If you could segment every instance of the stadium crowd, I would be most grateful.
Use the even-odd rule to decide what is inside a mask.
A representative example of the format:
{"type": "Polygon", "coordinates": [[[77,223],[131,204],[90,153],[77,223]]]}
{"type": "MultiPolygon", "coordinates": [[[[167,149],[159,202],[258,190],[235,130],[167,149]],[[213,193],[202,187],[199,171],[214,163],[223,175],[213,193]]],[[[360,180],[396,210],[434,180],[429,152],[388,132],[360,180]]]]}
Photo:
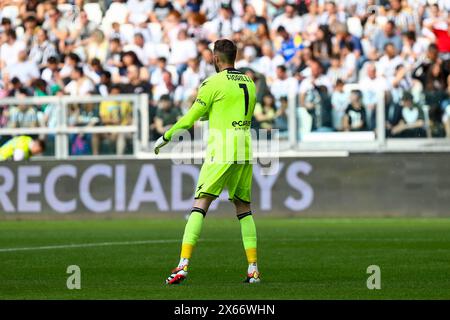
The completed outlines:
{"type": "MultiPolygon", "coordinates": [[[[80,0],[3,0],[0,4],[0,97],[65,95],[80,96],[95,94],[106,96],[124,93],[146,93],[149,98],[151,137],[155,139],[171,126],[190,106],[202,80],[214,73],[212,43],[218,38],[229,38],[236,42],[239,50],[236,67],[253,78],[257,86],[257,101],[254,124],[256,128],[279,129],[282,136],[287,134],[288,105],[292,100],[296,105],[299,126],[305,131],[368,131],[376,128],[377,90],[385,92],[386,112],[386,132],[389,137],[450,137],[450,1],[442,0],[271,0],[140,0],[116,1],[106,0],[93,2],[80,0]],[[347,84],[357,84],[358,90],[345,90],[347,84]]],[[[131,106],[122,102],[105,101],[99,105],[74,105],[70,107],[68,123],[73,126],[96,125],[125,125],[131,122],[131,106]]],[[[55,106],[4,106],[0,104],[0,127],[20,127],[55,126],[55,106]]],[[[71,136],[71,154],[99,153],[104,147],[120,154],[129,151],[129,137],[122,134],[71,136]]]]}

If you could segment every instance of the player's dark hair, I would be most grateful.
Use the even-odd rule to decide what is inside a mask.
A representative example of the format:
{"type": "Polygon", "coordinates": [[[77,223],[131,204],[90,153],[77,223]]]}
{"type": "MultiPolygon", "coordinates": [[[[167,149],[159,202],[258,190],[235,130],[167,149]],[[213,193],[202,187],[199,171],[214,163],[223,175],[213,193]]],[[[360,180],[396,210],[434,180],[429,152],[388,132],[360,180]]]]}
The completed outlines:
{"type": "Polygon", "coordinates": [[[234,64],[236,57],[237,52],[237,48],[235,44],[230,40],[226,39],[220,39],[222,40],[217,40],[214,44],[214,53],[220,56],[220,60],[225,63],[234,64]]]}
{"type": "Polygon", "coordinates": [[[41,139],[37,139],[36,141],[39,145],[42,151],[45,151],[46,147],[46,143],[45,140],[41,139]]]}

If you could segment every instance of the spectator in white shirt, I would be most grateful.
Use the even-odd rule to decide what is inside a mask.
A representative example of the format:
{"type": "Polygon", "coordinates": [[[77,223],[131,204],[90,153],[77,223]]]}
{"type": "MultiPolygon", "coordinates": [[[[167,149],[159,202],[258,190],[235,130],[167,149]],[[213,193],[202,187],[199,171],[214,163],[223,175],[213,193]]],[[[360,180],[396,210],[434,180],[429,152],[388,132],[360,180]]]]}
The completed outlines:
{"type": "Polygon", "coordinates": [[[152,86],[156,86],[160,85],[163,81],[163,75],[164,71],[167,71],[171,73],[171,80],[173,84],[173,85],[177,85],[179,81],[178,73],[177,72],[176,68],[172,65],[168,65],[167,63],[167,59],[164,57],[158,57],[155,69],[151,72],[150,82],[152,86]]]}
{"type": "Polygon", "coordinates": [[[371,130],[375,128],[375,113],[376,107],[379,101],[378,94],[381,90],[383,97],[388,88],[386,80],[384,77],[377,75],[377,69],[375,63],[371,62],[367,64],[366,71],[366,76],[359,81],[360,87],[362,94],[363,104],[366,108],[366,113],[367,119],[368,129],[371,130]]]}
{"type": "Polygon", "coordinates": [[[58,63],[58,59],[55,57],[50,57],[47,62],[47,67],[42,71],[41,75],[41,79],[43,79],[50,86],[60,83],[61,79],[59,72],[58,63]]]}
{"type": "Polygon", "coordinates": [[[73,24],[70,24],[71,26],[70,38],[74,41],[81,40],[83,43],[83,41],[88,39],[97,26],[93,21],[89,20],[88,16],[86,12],[82,10],[79,14],[78,18],[76,20],[73,24]]]}
{"type": "Polygon", "coordinates": [[[315,38],[320,24],[319,22],[320,20],[319,12],[317,3],[313,0],[308,7],[308,13],[304,14],[302,17],[304,28],[303,36],[306,40],[310,40],[315,38]]]}
{"type": "Polygon", "coordinates": [[[38,23],[36,17],[33,15],[28,15],[23,21],[23,26],[24,30],[22,35],[18,38],[26,44],[27,52],[29,52],[32,46],[36,40],[36,34],[39,29],[37,26],[38,23]]]}
{"type": "Polygon", "coordinates": [[[150,17],[150,12],[152,12],[154,5],[154,1],[150,0],[128,0],[126,4],[128,10],[127,21],[132,24],[137,25],[141,25],[145,23],[150,17]]]}
{"type": "Polygon", "coordinates": [[[339,78],[342,81],[345,77],[345,69],[342,67],[341,60],[340,56],[337,54],[331,56],[330,61],[331,64],[327,71],[327,77],[334,86],[339,78]]]}
{"type": "Polygon", "coordinates": [[[234,32],[241,30],[243,28],[243,24],[242,19],[238,16],[233,15],[232,7],[227,3],[222,3],[218,16],[209,22],[205,23],[204,28],[209,31],[208,37],[210,41],[214,41],[220,38],[231,38],[234,32]]]}
{"type": "Polygon", "coordinates": [[[204,79],[216,73],[214,65],[214,58],[212,50],[208,48],[205,48],[201,53],[200,70],[201,76],[202,74],[202,79],[204,79]]]}
{"type": "Polygon", "coordinates": [[[0,70],[9,66],[17,62],[18,60],[18,56],[20,51],[26,50],[26,46],[24,42],[18,41],[15,30],[11,28],[11,30],[6,31],[5,35],[6,39],[5,43],[2,44],[0,48],[0,70]]]}
{"type": "Polygon", "coordinates": [[[387,79],[394,77],[395,71],[398,65],[403,64],[403,59],[397,54],[396,47],[391,43],[386,43],[384,50],[385,54],[379,59],[377,68],[380,72],[380,75],[385,77],[387,79]]]}
{"type": "Polygon", "coordinates": [[[260,73],[265,74],[266,80],[269,85],[273,82],[276,76],[276,67],[285,63],[284,58],[280,55],[275,55],[271,43],[264,43],[261,48],[262,53],[262,57],[259,58],[259,62],[256,67],[255,70],[260,73]]]}
{"type": "Polygon", "coordinates": [[[296,14],[294,5],[290,4],[286,4],[284,8],[284,12],[278,16],[274,18],[274,19],[271,25],[271,29],[274,33],[278,28],[278,27],[283,26],[287,30],[290,35],[294,35],[303,31],[304,31],[302,18],[296,14]]]}
{"type": "Polygon", "coordinates": [[[175,65],[178,71],[180,75],[185,68],[188,60],[196,57],[198,53],[196,45],[194,41],[190,38],[188,38],[187,32],[185,29],[181,29],[178,34],[177,40],[173,42],[171,50],[171,54],[169,59],[169,63],[175,65]]]}
{"type": "Polygon", "coordinates": [[[325,25],[333,25],[337,23],[346,23],[346,16],[344,12],[338,9],[336,2],[331,0],[327,0],[325,4],[325,11],[320,17],[320,24],[325,25]]]}
{"type": "Polygon", "coordinates": [[[187,100],[191,96],[195,93],[201,82],[202,76],[199,67],[199,62],[197,58],[193,58],[188,60],[188,67],[181,77],[181,84],[176,88],[174,100],[177,104],[187,100]]]}
{"type": "Polygon", "coordinates": [[[404,60],[405,62],[413,64],[417,61],[417,58],[423,54],[426,50],[426,47],[423,46],[423,47],[419,45],[416,40],[416,35],[414,31],[409,31],[404,34],[402,38],[403,42],[403,45],[402,50],[400,55],[404,60]]]}
{"type": "Polygon", "coordinates": [[[71,73],[71,80],[66,86],[64,90],[66,94],[73,96],[83,96],[88,95],[95,90],[95,87],[91,80],[84,75],[84,70],[80,67],[75,67],[71,73]]]}
{"type": "Polygon", "coordinates": [[[39,29],[36,33],[36,40],[34,44],[31,48],[29,56],[29,59],[36,63],[38,66],[43,67],[46,65],[49,58],[58,55],[55,46],[50,42],[48,40],[47,32],[43,29],[39,29]]]}
{"type": "Polygon", "coordinates": [[[64,41],[68,38],[69,34],[69,28],[72,22],[66,17],[58,10],[56,6],[52,8],[46,13],[46,17],[44,22],[42,26],[48,33],[50,41],[64,41]]]}
{"type": "Polygon", "coordinates": [[[243,59],[237,61],[236,63],[236,67],[237,69],[247,67],[247,68],[258,69],[259,62],[259,58],[257,58],[257,52],[254,46],[246,46],[243,51],[243,59]]]}
{"type": "Polygon", "coordinates": [[[70,53],[65,57],[64,64],[59,73],[62,79],[65,79],[66,82],[68,78],[70,78],[72,70],[79,64],[80,64],[81,60],[79,56],[78,55],[74,53],[70,53]]]}
{"type": "Polygon", "coordinates": [[[344,90],[344,83],[341,79],[337,79],[335,88],[331,96],[332,112],[332,118],[333,128],[338,131],[342,131],[343,129],[342,123],[344,115],[349,103],[349,95],[344,90]]]}
{"type": "Polygon", "coordinates": [[[285,65],[281,65],[276,68],[276,78],[273,82],[271,86],[270,90],[276,101],[275,102],[277,108],[281,107],[280,106],[280,97],[291,97],[297,94],[298,90],[298,83],[297,79],[293,77],[288,75],[285,65]]]}
{"type": "Polygon", "coordinates": [[[346,42],[341,52],[342,54],[342,67],[345,73],[344,80],[348,83],[352,83],[356,82],[357,78],[357,58],[354,52],[354,48],[353,43],[349,42],[346,42]]]}
{"type": "Polygon", "coordinates": [[[322,86],[326,88],[328,92],[332,92],[332,85],[329,79],[323,73],[323,68],[319,61],[315,59],[311,59],[309,62],[309,66],[310,72],[308,76],[302,81],[299,88],[300,100],[300,106],[305,106],[305,100],[306,94],[310,91],[322,86]]]}
{"type": "Polygon", "coordinates": [[[175,86],[173,85],[172,76],[171,72],[167,71],[168,70],[163,70],[161,76],[161,80],[157,85],[153,87],[153,99],[156,103],[161,97],[162,96],[167,94],[172,96],[175,90],[175,86]]]}
{"type": "Polygon", "coordinates": [[[141,63],[145,66],[149,66],[153,62],[156,57],[156,49],[151,42],[145,42],[144,36],[140,33],[136,33],[133,38],[133,43],[125,46],[123,51],[133,51],[136,55],[141,63]]]}
{"type": "Polygon", "coordinates": [[[33,79],[39,78],[40,73],[38,67],[35,62],[27,59],[27,53],[23,50],[18,53],[18,62],[9,65],[6,69],[6,75],[4,75],[4,79],[5,83],[10,79],[17,77],[24,85],[30,86],[33,79]]]}

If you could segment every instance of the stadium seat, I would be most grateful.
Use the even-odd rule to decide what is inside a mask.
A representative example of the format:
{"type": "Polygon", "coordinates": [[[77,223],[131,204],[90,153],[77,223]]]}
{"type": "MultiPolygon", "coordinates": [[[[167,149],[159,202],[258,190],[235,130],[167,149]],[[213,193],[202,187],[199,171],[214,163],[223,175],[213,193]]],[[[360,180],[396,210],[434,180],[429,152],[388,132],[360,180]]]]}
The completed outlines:
{"type": "Polygon", "coordinates": [[[14,30],[16,31],[16,35],[19,39],[20,38],[24,35],[24,29],[21,25],[20,27],[18,27],[14,30]]]}
{"type": "Polygon", "coordinates": [[[83,8],[87,15],[89,20],[97,24],[98,26],[102,22],[102,18],[103,14],[100,6],[99,3],[86,3],[83,7],[83,8]]]}
{"type": "Polygon", "coordinates": [[[163,35],[161,27],[161,25],[157,23],[150,23],[148,24],[148,28],[150,31],[151,37],[153,42],[161,42],[162,37],[163,35]]]}
{"type": "Polygon", "coordinates": [[[388,18],[385,16],[379,16],[379,14],[376,18],[376,23],[381,26],[383,26],[388,22],[388,18]]]}
{"type": "Polygon", "coordinates": [[[362,27],[360,19],[357,17],[349,17],[347,21],[347,26],[349,33],[357,37],[361,38],[363,34],[363,27],[362,27]]]}
{"type": "Polygon", "coordinates": [[[59,10],[63,16],[67,16],[72,14],[74,9],[72,5],[67,3],[57,4],[58,11],[59,10]]]}
{"type": "Polygon", "coordinates": [[[127,42],[132,43],[133,43],[133,39],[135,31],[134,30],[134,26],[131,24],[121,24],[120,27],[120,31],[121,33],[124,37],[127,42]]]}
{"type": "Polygon", "coordinates": [[[117,2],[113,2],[110,6],[108,10],[106,11],[104,20],[105,20],[110,23],[115,22],[121,23],[125,23],[128,12],[127,6],[125,4],[117,2]]]}

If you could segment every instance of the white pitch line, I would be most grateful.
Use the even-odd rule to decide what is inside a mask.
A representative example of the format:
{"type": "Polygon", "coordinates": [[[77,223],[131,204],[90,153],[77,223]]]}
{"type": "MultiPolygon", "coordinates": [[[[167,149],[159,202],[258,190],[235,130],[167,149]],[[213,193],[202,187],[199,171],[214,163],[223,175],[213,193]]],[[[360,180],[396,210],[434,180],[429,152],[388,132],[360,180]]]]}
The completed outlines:
{"type": "Polygon", "coordinates": [[[55,245],[47,246],[29,247],[7,248],[0,248],[0,253],[3,252],[29,251],[40,250],[62,249],[71,248],[99,247],[104,246],[127,245],[151,244],[180,242],[180,239],[176,240],[172,240],[149,240],[133,241],[111,242],[88,243],[80,244],[75,244],[55,245]]]}
{"type": "MultiPolygon", "coordinates": [[[[6,248],[0,248],[0,253],[5,252],[27,251],[59,249],[75,248],[98,247],[104,246],[127,245],[154,244],[163,243],[176,243],[182,241],[179,239],[167,239],[165,240],[145,240],[133,241],[111,242],[86,243],[82,244],[74,244],[56,245],[46,246],[28,247],[6,248]]],[[[312,242],[349,241],[378,242],[425,242],[442,241],[437,239],[415,238],[330,238],[325,237],[321,238],[285,238],[271,239],[270,242],[298,242],[296,243],[312,242]]],[[[241,241],[240,239],[239,239],[200,239],[197,241],[206,242],[241,241]]],[[[439,249],[447,251],[450,249],[439,249]]]]}

